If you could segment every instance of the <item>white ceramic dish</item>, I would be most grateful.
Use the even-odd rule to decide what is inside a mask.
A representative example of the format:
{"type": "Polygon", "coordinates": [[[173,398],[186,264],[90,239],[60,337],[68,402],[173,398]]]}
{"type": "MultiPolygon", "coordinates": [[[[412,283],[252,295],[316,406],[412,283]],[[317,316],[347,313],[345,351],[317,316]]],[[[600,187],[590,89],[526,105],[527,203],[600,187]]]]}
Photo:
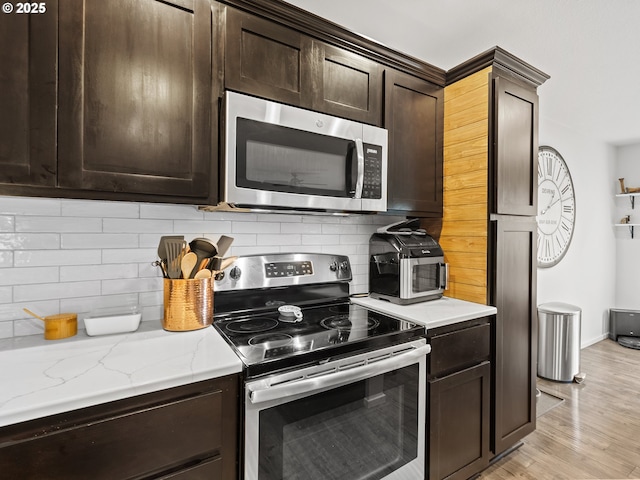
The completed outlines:
{"type": "Polygon", "coordinates": [[[91,312],[84,320],[87,335],[92,336],[132,332],[138,329],[141,319],[141,313],[137,305],[136,306],[120,307],[97,309],[91,312]]]}

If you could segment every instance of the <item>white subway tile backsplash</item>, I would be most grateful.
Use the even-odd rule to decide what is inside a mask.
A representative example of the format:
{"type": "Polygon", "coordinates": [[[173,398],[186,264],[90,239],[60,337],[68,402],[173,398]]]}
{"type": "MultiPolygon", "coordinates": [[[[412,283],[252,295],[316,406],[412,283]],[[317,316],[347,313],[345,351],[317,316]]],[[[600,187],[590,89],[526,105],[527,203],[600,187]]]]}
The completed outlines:
{"type": "Polygon", "coordinates": [[[15,230],[15,217],[11,216],[4,215],[0,215],[0,232],[14,232],[15,230]]]}
{"type": "Polygon", "coordinates": [[[339,224],[322,224],[322,234],[357,234],[357,225],[339,224]]]}
{"type": "Polygon", "coordinates": [[[59,282],[59,267],[31,267],[29,268],[8,268],[0,270],[0,286],[21,285],[28,285],[39,284],[45,282],[59,282]]]}
{"type": "Polygon", "coordinates": [[[12,250],[35,249],[56,249],[60,248],[60,235],[56,233],[10,233],[8,234],[0,234],[0,250],[12,250]]]}
{"type": "Polygon", "coordinates": [[[102,249],[102,262],[100,263],[107,264],[139,263],[151,263],[158,259],[157,250],[157,245],[152,248],[137,248],[109,249],[102,249]]]}
{"type": "Polygon", "coordinates": [[[61,248],[66,249],[83,249],[106,248],[129,248],[138,246],[138,235],[130,233],[116,234],[117,233],[99,234],[89,234],[62,234],[61,239],[61,248]]]}
{"type": "Polygon", "coordinates": [[[138,305],[138,293],[127,293],[118,295],[104,295],[70,298],[60,300],[60,310],[66,312],[72,312],[77,313],[80,317],[84,318],[93,310],[102,308],[119,307],[138,305]]]}
{"type": "MultiPolygon", "coordinates": [[[[5,287],[0,287],[0,304],[10,303],[12,300],[12,294],[13,290],[12,287],[8,286],[3,286],[5,287]]],[[[0,321],[2,321],[1,315],[0,317],[0,321]]]]}
{"type": "Polygon", "coordinates": [[[227,255],[249,255],[282,252],[317,252],[349,255],[354,273],[351,289],[353,293],[367,292],[368,286],[368,243],[370,235],[380,226],[402,220],[397,216],[373,215],[339,216],[244,212],[205,212],[192,205],[155,204],[63,199],[0,197],[0,338],[21,335],[42,334],[42,326],[28,317],[21,309],[26,306],[46,315],[63,312],[77,312],[81,321],[94,308],[138,304],[142,309],[144,321],[161,321],[163,314],[163,282],[160,271],[151,264],[157,259],[157,246],[161,235],[183,235],[188,242],[197,237],[203,236],[216,241],[222,233],[233,237],[234,241],[227,255]]]}
{"type": "Polygon", "coordinates": [[[51,266],[74,265],[91,265],[101,263],[102,251],[98,249],[93,250],[19,250],[14,252],[14,267],[51,266]]]}
{"type": "MultiPolygon", "coordinates": [[[[210,232],[218,235],[222,234],[226,234],[231,231],[231,226],[232,222],[229,220],[222,221],[214,220],[190,220],[176,219],[174,222],[174,232],[182,234],[187,238],[191,235],[194,237],[199,236],[203,236],[204,232],[210,232]]],[[[215,241],[216,237],[211,239],[215,241]]]]}
{"type": "Polygon", "coordinates": [[[257,233],[261,234],[272,233],[281,233],[281,224],[273,222],[249,222],[233,221],[231,229],[231,235],[238,233],[257,233]]]}
{"type": "Polygon", "coordinates": [[[138,278],[138,268],[136,264],[113,264],[109,265],[72,266],[66,266],[60,267],[60,282],[68,282],[92,280],[115,279],[134,278],[138,278]]]}
{"type": "Polygon", "coordinates": [[[3,268],[10,267],[14,265],[14,252],[10,251],[0,251],[0,268],[3,268]]]}
{"type": "Polygon", "coordinates": [[[159,219],[179,219],[204,220],[204,212],[191,205],[152,204],[144,204],[140,204],[140,218],[159,219]]]}
{"type": "Polygon", "coordinates": [[[53,232],[57,233],[80,232],[102,232],[102,220],[98,218],[86,218],[80,219],[73,217],[53,217],[31,216],[20,216],[16,218],[15,227],[15,232],[33,232],[44,233],[53,232]]]}
{"type": "Polygon", "coordinates": [[[127,279],[105,280],[102,281],[102,294],[105,295],[121,294],[133,292],[146,292],[158,290],[163,288],[163,284],[162,280],[159,276],[158,278],[137,278],[127,279]]]}
{"type": "Polygon", "coordinates": [[[111,217],[120,218],[138,218],[140,215],[140,209],[139,204],[127,202],[117,202],[86,200],[62,200],[61,207],[61,215],[71,217],[109,218],[111,217]]]}
{"type": "Polygon", "coordinates": [[[14,336],[13,327],[13,322],[8,321],[4,322],[0,321],[0,338],[10,338],[14,336]]]}
{"type": "Polygon", "coordinates": [[[106,218],[102,220],[102,231],[112,233],[137,233],[141,232],[150,233],[162,233],[173,230],[173,220],[149,219],[138,219],[106,218]]]}
{"type": "Polygon", "coordinates": [[[76,282],[54,283],[28,285],[26,284],[14,286],[14,301],[19,302],[48,299],[59,299],[86,296],[95,296],[101,294],[101,281],[85,281],[83,282],[76,282]]]}
{"type": "Polygon", "coordinates": [[[320,235],[322,232],[322,227],[320,224],[300,223],[288,223],[286,224],[282,224],[281,229],[281,233],[286,234],[295,233],[320,235]]]}
{"type": "Polygon", "coordinates": [[[301,245],[301,236],[298,234],[260,234],[257,238],[258,245],[273,246],[284,246],[301,245]]]}
{"type": "Polygon", "coordinates": [[[370,238],[370,234],[359,234],[349,235],[342,234],[340,237],[340,244],[354,244],[359,245],[366,244],[368,249],[368,243],[370,238]]]}
{"type": "Polygon", "coordinates": [[[16,197],[0,196],[0,212],[4,215],[28,215],[51,216],[59,216],[61,213],[61,203],[60,199],[20,197],[16,197]]]}

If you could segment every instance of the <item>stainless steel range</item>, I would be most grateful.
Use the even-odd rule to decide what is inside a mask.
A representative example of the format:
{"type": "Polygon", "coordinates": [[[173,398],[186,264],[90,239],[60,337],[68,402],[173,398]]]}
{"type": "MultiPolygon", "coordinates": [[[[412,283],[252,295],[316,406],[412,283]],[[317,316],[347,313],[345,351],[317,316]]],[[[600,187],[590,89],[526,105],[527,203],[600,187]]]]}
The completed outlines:
{"type": "Polygon", "coordinates": [[[424,427],[425,423],[426,357],[430,350],[424,338],[424,328],[350,303],[349,285],[352,275],[348,257],[328,254],[275,254],[241,257],[222,279],[216,282],[214,326],[235,350],[246,366],[244,396],[244,480],[317,479],[423,479],[425,468],[424,427]]]}

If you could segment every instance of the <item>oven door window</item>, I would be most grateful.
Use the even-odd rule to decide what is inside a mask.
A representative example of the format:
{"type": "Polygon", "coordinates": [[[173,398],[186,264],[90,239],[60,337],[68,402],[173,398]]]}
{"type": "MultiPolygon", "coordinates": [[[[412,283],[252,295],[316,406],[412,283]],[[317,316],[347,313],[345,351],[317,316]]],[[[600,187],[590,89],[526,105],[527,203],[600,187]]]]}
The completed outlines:
{"type": "Polygon", "coordinates": [[[237,118],[236,171],[236,185],[242,187],[270,191],[349,198],[354,196],[357,177],[357,155],[354,141],[319,134],[243,118],[237,118]]]}
{"type": "Polygon", "coordinates": [[[412,266],[412,279],[411,283],[412,287],[412,292],[416,294],[438,290],[440,287],[440,263],[424,263],[422,264],[416,264],[412,266]]]}
{"type": "Polygon", "coordinates": [[[341,387],[314,394],[308,397],[282,404],[259,411],[259,480],[368,480],[381,479],[418,457],[418,404],[419,364],[412,365],[341,387]]]}

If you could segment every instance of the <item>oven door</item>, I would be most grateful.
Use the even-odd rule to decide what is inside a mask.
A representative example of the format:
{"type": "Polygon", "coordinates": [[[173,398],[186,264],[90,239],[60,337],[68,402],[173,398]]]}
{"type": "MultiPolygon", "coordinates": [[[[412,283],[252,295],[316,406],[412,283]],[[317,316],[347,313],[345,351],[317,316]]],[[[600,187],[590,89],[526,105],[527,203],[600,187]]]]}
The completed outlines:
{"type": "Polygon", "coordinates": [[[410,342],[247,383],[245,391],[245,480],[375,480],[413,480],[425,477],[425,430],[426,356],[431,349],[424,339],[410,342]]]}
{"type": "Polygon", "coordinates": [[[443,262],[443,257],[422,257],[418,258],[401,259],[400,272],[401,276],[400,281],[400,299],[418,299],[428,297],[434,298],[442,296],[442,294],[447,287],[448,277],[448,264],[443,262]]]}

